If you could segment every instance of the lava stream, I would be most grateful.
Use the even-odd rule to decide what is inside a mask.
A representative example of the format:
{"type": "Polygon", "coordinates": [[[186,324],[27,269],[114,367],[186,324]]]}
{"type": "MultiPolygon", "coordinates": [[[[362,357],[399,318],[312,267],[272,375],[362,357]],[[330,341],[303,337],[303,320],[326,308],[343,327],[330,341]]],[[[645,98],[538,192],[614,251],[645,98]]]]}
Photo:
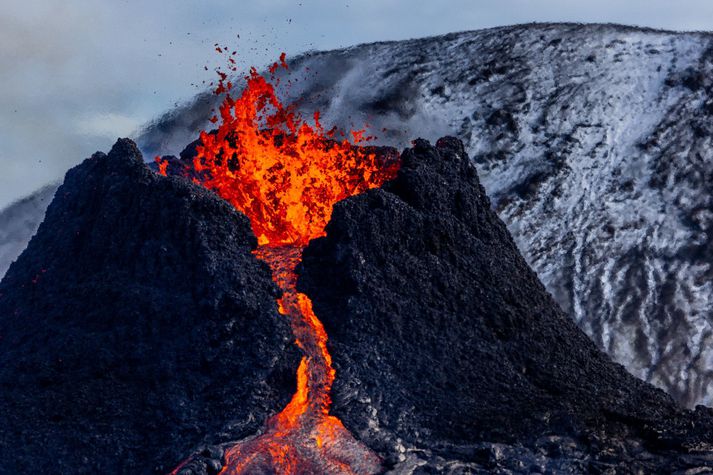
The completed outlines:
{"type": "Polygon", "coordinates": [[[266,247],[262,246],[256,252],[257,257],[267,262],[273,271],[273,278],[283,292],[279,305],[280,313],[288,317],[297,342],[304,354],[297,373],[297,390],[289,404],[278,414],[268,421],[266,431],[260,435],[243,441],[226,451],[226,464],[221,474],[283,473],[288,474],[312,473],[335,474],[373,474],[380,470],[380,460],[372,451],[352,437],[338,418],[329,415],[330,398],[329,394],[335,375],[330,356],[326,348],[327,336],[321,323],[313,312],[311,302],[307,296],[296,291],[296,276],[294,269],[301,257],[302,247],[266,247]]]}

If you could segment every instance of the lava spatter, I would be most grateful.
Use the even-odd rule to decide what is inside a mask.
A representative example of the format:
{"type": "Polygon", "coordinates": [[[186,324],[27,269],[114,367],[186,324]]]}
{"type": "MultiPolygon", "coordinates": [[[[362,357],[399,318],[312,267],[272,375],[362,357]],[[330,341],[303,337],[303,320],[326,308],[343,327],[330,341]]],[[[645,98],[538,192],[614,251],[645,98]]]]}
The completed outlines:
{"type": "MultiPolygon", "coordinates": [[[[370,139],[364,136],[364,131],[353,131],[340,140],[336,130],[324,131],[315,113],[313,126],[303,120],[294,108],[281,103],[271,82],[252,68],[240,97],[233,99],[229,92],[232,86],[222,74],[216,93],[228,92],[220,110],[220,126],[213,132],[202,132],[193,165],[197,182],[213,190],[249,218],[260,245],[254,254],[271,266],[274,280],[282,291],[278,304],[280,314],[289,317],[295,340],[304,354],[297,373],[297,390],[289,404],[268,421],[262,433],[241,441],[226,451],[222,475],[265,473],[295,474],[310,473],[339,474],[370,474],[378,472],[381,466],[379,457],[349,433],[339,419],[329,414],[331,389],[335,374],[327,347],[327,334],[314,312],[309,298],[296,290],[296,267],[301,259],[302,251],[312,238],[323,236],[335,202],[382,184],[395,176],[399,166],[398,160],[378,153],[374,148],[361,146],[370,139]]],[[[269,69],[273,77],[279,67],[288,68],[283,57],[269,69]]]]}
{"type": "MultiPolygon", "coordinates": [[[[248,216],[261,246],[306,245],[311,239],[324,235],[324,228],[329,220],[334,203],[372,187],[376,187],[394,176],[398,166],[398,160],[386,159],[373,148],[363,146],[372,139],[363,129],[341,134],[335,129],[325,131],[319,121],[319,114],[315,113],[313,126],[304,120],[296,111],[294,106],[282,104],[272,83],[252,68],[240,97],[233,99],[229,92],[220,108],[220,125],[212,132],[201,132],[193,167],[199,177],[196,181],[213,190],[248,216]]],[[[221,92],[232,88],[232,84],[221,82],[216,91],[221,92]]],[[[274,72],[280,65],[276,63],[269,69],[274,72]]]]}

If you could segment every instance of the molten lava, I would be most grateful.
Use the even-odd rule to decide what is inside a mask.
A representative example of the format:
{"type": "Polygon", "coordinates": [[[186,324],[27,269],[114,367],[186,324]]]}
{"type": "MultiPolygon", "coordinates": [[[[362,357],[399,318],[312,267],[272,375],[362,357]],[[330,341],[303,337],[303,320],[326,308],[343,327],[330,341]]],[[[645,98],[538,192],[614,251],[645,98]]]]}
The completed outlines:
{"type": "MultiPolygon", "coordinates": [[[[215,191],[249,217],[260,246],[294,245],[306,246],[309,240],[323,235],[325,226],[330,218],[333,204],[347,197],[380,185],[394,175],[398,161],[386,163],[373,148],[358,146],[370,140],[363,130],[349,132],[354,143],[344,139],[338,140],[336,130],[324,131],[319,121],[319,113],[314,114],[314,126],[303,120],[293,107],[283,105],[278,98],[274,86],[253,68],[246,78],[247,84],[240,97],[233,100],[229,94],[220,108],[220,126],[212,133],[202,132],[193,165],[195,170],[201,174],[201,184],[215,191]]],[[[218,92],[232,88],[232,83],[221,83],[218,92]]],[[[279,67],[276,62],[271,71],[279,67]]]]}
{"type": "MultiPolygon", "coordinates": [[[[215,132],[202,132],[193,165],[198,182],[216,192],[249,218],[259,244],[256,256],[269,264],[275,281],[283,292],[278,302],[279,312],[288,317],[297,343],[304,355],[297,372],[297,390],[291,401],[281,412],[270,419],[263,433],[240,442],[226,451],[226,462],[221,474],[277,473],[292,474],[310,473],[367,474],[380,471],[379,457],[351,436],[339,419],[329,414],[331,389],[335,376],[324,328],[313,311],[310,299],[297,291],[295,269],[301,258],[302,251],[311,239],[322,236],[336,202],[382,184],[395,176],[400,162],[379,155],[374,148],[360,145],[369,140],[362,131],[349,132],[353,143],[345,138],[338,140],[336,130],[324,131],[315,113],[313,126],[303,120],[293,106],[284,106],[278,98],[273,84],[252,68],[241,96],[234,100],[228,93],[220,108],[220,124],[215,132]]],[[[216,93],[230,92],[232,85],[221,72],[221,79],[216,93]]],[[[283,57],[270,68],[272,81],[277,67],[287,68],[283,57]]],[[[166,165],[159,163],[160,172],[166,174],[166,165]]]]}

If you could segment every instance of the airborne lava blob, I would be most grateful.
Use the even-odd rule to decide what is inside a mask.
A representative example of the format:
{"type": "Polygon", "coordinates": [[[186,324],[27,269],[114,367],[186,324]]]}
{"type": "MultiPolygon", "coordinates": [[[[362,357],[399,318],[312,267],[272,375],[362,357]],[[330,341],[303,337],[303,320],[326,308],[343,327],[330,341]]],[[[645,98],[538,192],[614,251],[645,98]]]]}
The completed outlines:
{"type": "MultiPolygon", "coordinates": [[[[313,311],[310,299],[296,290],[295,266],[299,263],[303,249],[311,239],[322,236],[336,202],[382,184],[395,176],[399,166],[398,160],[378,153],[376,148],[362,146],[371,139],[361,131],[350,131],[351,142],[334,130],[324,131],[315,113],[313,126],[304,121],[292,106],[284,106],[276,95],[274,74],[279,67],[287,68],[283,55],[271,68],[271,81],[251,69],[245,88],[236,100],[230,96],[231,85],[223,72],[216,93],[229,92],[220,108],[220,124],[215,132],[201,132],[193,167],[197,175],[196,181],[216,192],[249,218],[259,244],[256,255],[271,266],[274,280],[284,293],[278,302],[280,313],[289,318],[296,340],[304,355],[297,373],[297,390],[289,404],[278,414],[269,420],[263,433],[240,442],[226,452],[226,464],[221,474],[264,473],[298,474],[302,473],[369,474],[380,470],[380,458],[350,435],[337,417],[329,415],[331,387],[335,377],[324,328],[313,311]]],[[[161,172],[165,174],[165,165],[159,164],[161,172]]]]}

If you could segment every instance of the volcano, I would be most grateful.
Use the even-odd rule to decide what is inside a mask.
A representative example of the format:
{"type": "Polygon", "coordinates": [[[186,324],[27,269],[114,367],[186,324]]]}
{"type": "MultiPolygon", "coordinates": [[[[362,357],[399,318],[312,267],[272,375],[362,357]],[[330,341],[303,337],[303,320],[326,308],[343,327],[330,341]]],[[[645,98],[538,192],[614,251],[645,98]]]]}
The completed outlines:
{"type": "MultiPolygon", "coordinates": [[[[711,189],[713,153],[711,115],[713,96],[711,42],[710,33],[678,33],[617,25],[529,24],[410,40],[361,45],[338,50],[307,53],[290,61],[290,72],[300,80],[292,83],[287,102],[297,102],[306,118],[319,109],[322,122],[345,128],[368,121],[385,144],[406,147],[415,136],[434,140],[449,133],[461,139],[494,206],[526,260],[561,307],[599,347],[636,376],[663,389],[685,406],[713,405],[713,295],[710,232],[713,222],[711,189]]],[[[212,125],[208,120],[221,101],[209,90],[152,123],[136,141],[146,157],[175,153],[212,125]]],[[[0,275],[18,257],[34,234],[57,187],[40,191],[0,212],[0,275]]]]}
{"type": "Polygon", "coordinates": [[[664,392],[633,377],[598,349],[559,308],[522,257],[503,223],[495,214],[460,140],[446,137],[433,146],[421,139],[403,153],[398,177],[381,187],[337,203],[325,237],[313,240],[305,251],[297,287],[311,297],[325,327],[338,376],[334,388],[334,412],[354,434],[387,458],[396,473],[509,473],[668,473],[712,464],[709,442],[713,433],[713,410],[701,406],[694,412],[683,410],[664,392]]]}
{"type": "MultiPolygon", "coordinates": [[[[338,444],[313,437],[311,451],[348,464],[350,455],[362,453],[353,471],[407,473],[594,471],[670,472],[713,466],[713,410],[685,411],[663,392],[631,376],[599,350],[558,307],[520,255],[505,226],[496,215],[459,140],[445,137],[434,146],[421,139],[402,153],[394,179],[336,203],[323,235],[309,241],[290,283],[310,301],[328,336],[326,347],[335,367],[330,413],[345,431],[338,444]]],[[[120,140],[108,155],[98,154],[69,172],[36,236],[0,284],[2,417],[0,434],[4,473],[167,473],[175,464],[180,474],[229,473],[243,457],[230,458],[269,438],[273,421],[299,401],[299,379],[305,375],[286,316],[291,287],[274,284],[275,270],[263,263],[248,218],[209,191],[182,178],[160,176],[148,169],[130,140],[120,140]]],[[[301,465],[283,473],[315,473],[301,465]]],[[[277,260],[290,268],[295,262],[284,256],[277,260]]]]}
{"type": "MultiPolygon", "coordinates": [[[[444,136],[433,145],[420,138],[399,155],[393,149],[373,147],[361,130],[345,135],[322,129],[317,113],[311,125],[291,107],[283,107],[266,78],[252,71],[239,98],[225,97],[217,129],[204,133],[178,157],[159,158],[151,171],[130,139],[120,139],[108,155],[98,153],[68,173],[35,237],[0,284],[0,384],[4,401],[0,415],[0,451],[9,473],[169,473],[183,475],[262,473],[618,473],[700,473],[713,468],[713,409],[685,410],[660,390],[634,377],[600,351],[559,307],[524,260],[481,185],[476,169],[460,140],[444,136]]],[[[231,85],[220,83],[219,92],[231,91],[231,85]]]]}

